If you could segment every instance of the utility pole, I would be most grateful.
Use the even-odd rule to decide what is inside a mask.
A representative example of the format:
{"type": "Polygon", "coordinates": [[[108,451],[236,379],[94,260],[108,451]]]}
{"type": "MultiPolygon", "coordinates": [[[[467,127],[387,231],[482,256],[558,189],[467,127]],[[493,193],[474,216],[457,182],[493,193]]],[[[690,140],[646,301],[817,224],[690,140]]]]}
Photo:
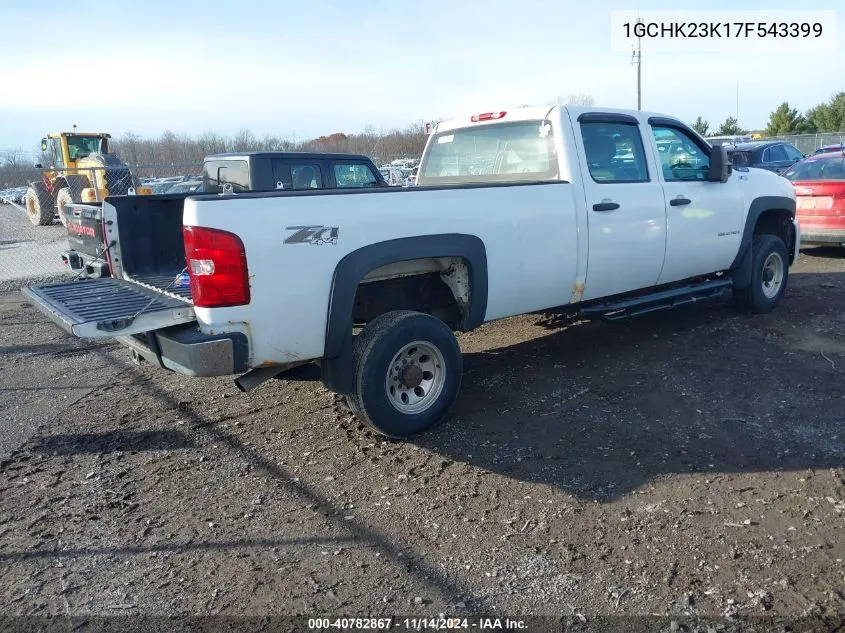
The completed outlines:
{"type": "MultiPolygon", "coordinates": [[[[638,111],[641,110],[641,37],[637,35],[637,47],[636,51],[632,51],[632,64],[636,64],[637,70],[637,107],[638,111]]],[[[637,20],[637,24],[642,24],[643,20],[638,17],[637,20]]]]}
{"type": "Polygon", "coordinates": [[[737,83],[736,88],[736,114],[737,124],[738,126],[739,118],[739,83],[737,83]]]}

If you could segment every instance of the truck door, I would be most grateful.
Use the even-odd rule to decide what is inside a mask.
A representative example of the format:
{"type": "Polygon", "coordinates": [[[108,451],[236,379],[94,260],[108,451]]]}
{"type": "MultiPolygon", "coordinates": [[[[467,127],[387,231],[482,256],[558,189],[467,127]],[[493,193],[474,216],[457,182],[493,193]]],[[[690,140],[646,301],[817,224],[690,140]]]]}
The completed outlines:
{"type": "Polygon", "coordinates": [[[730,266],[739,248],[744,221],[741,172],[734,171],[726,183],[708,181],[710,148],[684,128],[683,124],[671,120],[651,119],[651,132],[654,148],[661,141],[678,142],[683,150],[662,156],[659,176],[664,192],[667,217],[667,238],[665,262],[659,280],[661,284],[724,270],[730,266]]]}
{"type": "Polygon", "coordinates": [[[630,115],[614,113],[591,113],[581,114],[578,118],[576,140],[580,154],[586,157],[587,169],[582,169],[588,217],[588,262],[583,300],[603,297],[652,286],[656,283],[662,269],[665,251],[666,214],[662,187],[654,172],[655,166],[649,164],[649,154],[645,148],[638,119],[630,115]]]}

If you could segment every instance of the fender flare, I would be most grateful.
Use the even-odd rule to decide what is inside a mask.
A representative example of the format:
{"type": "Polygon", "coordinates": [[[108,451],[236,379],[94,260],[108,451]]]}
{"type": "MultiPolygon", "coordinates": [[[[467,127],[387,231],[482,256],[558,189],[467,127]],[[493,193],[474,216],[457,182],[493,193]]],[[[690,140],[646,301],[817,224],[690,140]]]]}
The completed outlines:
{"type": "Polygon", "coordinates": [[[70,174],[56,178],[56,192],[63,187],[67,187],[70,192],[73,203],[82,203],[81,193],[82,189],[90,187],[90,181],[86,176],[77,174],[70,174]],[[59,184],[63,182],[65,184],[59,184]]]}
{"type": "MultiPolygon", "coordinates": [[[[733,284],[734,288],[746,288],[751,282],[752,269],[751,271],[752,258],[751,247],[755,228],[760,217],[765,213],[771,211],[788,211],[792,220],[796,217],[796,203],[794,199],[784,196],[764,196],[753,199],[746,217],[745,224],[739,249],[730,269],[732,273],[733,284]]],[[[791,249],[793,245],[787,244],[787,249],[791,249]]]]}
{"type": "Polygon", "coordinates": [[[324,353],[321,362],[323,383],[329,389],[337,393],[350,393],[353,387],[353,378],[351,374],[352,346],[352,317],[355,295],[359,284],[370,271],[395,262],[434,257],[459,257],[467,261],[469,274],[470,298],[468,312],[459,325],[459,331],[469,331],[485,322],[488,298],[488,272],[486,248],[482,240],[474,235],[454,233],[426,235],[388,240],[368,245],[353,251],[342,258],[335,268],[330,295],[324,353]]]}

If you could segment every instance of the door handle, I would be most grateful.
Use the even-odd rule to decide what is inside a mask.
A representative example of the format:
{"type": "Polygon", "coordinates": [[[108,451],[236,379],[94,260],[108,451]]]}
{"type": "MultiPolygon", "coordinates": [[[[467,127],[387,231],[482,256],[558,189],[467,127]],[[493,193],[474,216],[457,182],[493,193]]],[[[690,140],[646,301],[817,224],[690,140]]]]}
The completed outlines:
{"type": "Polygon", "coordinates": [[[671,206],[680,206],[692,203],[690,199],[680,196],[671,200],[670,203],[671,206]]]}
{"type": "Polygon", "coordinates": [[[606,201],[608,202],[604,202],[593,204],[592,209],[595,211],[610,211],[618,209],[621,206],[617,203],[606,201]]]}

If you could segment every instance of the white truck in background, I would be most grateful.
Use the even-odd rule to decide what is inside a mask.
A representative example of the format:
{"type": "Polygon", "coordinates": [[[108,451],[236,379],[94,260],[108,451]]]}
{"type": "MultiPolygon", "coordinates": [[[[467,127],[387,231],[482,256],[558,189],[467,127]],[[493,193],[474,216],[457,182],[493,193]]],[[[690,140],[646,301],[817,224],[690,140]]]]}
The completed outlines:
{"type": "Polygon", "coordinates": [[[656,113],[589,107],[554,106],[484,113],[440,122],[430,135],[420,165],[416,187],[243,193],[200,194],[174,200],[165,196],[113,197],[101,204],[112,277],[23,288],[27,299],[67,331],[84,338],[115,337],[140,357],[174,371],[196,376],[242,374],[234,381],[244,391],[307,362],[319,364],[323,383],[333,392],[344,394],[357,417],[384,435],[407,439],[444,419],[458,395],[462,372],[461,353],[454,334],[509,316],[545,310],[573,310],[609,321],[716,297],[730,289],[739,305],[758,314],[772,310],[782,297],[800,242],[793,187],[786,179],[764,170],[730,166],[725,147],[713,147],[680,120],[656,113]],[[680,142],[684,152],[660,153],[658,143],[680,142]]]}

